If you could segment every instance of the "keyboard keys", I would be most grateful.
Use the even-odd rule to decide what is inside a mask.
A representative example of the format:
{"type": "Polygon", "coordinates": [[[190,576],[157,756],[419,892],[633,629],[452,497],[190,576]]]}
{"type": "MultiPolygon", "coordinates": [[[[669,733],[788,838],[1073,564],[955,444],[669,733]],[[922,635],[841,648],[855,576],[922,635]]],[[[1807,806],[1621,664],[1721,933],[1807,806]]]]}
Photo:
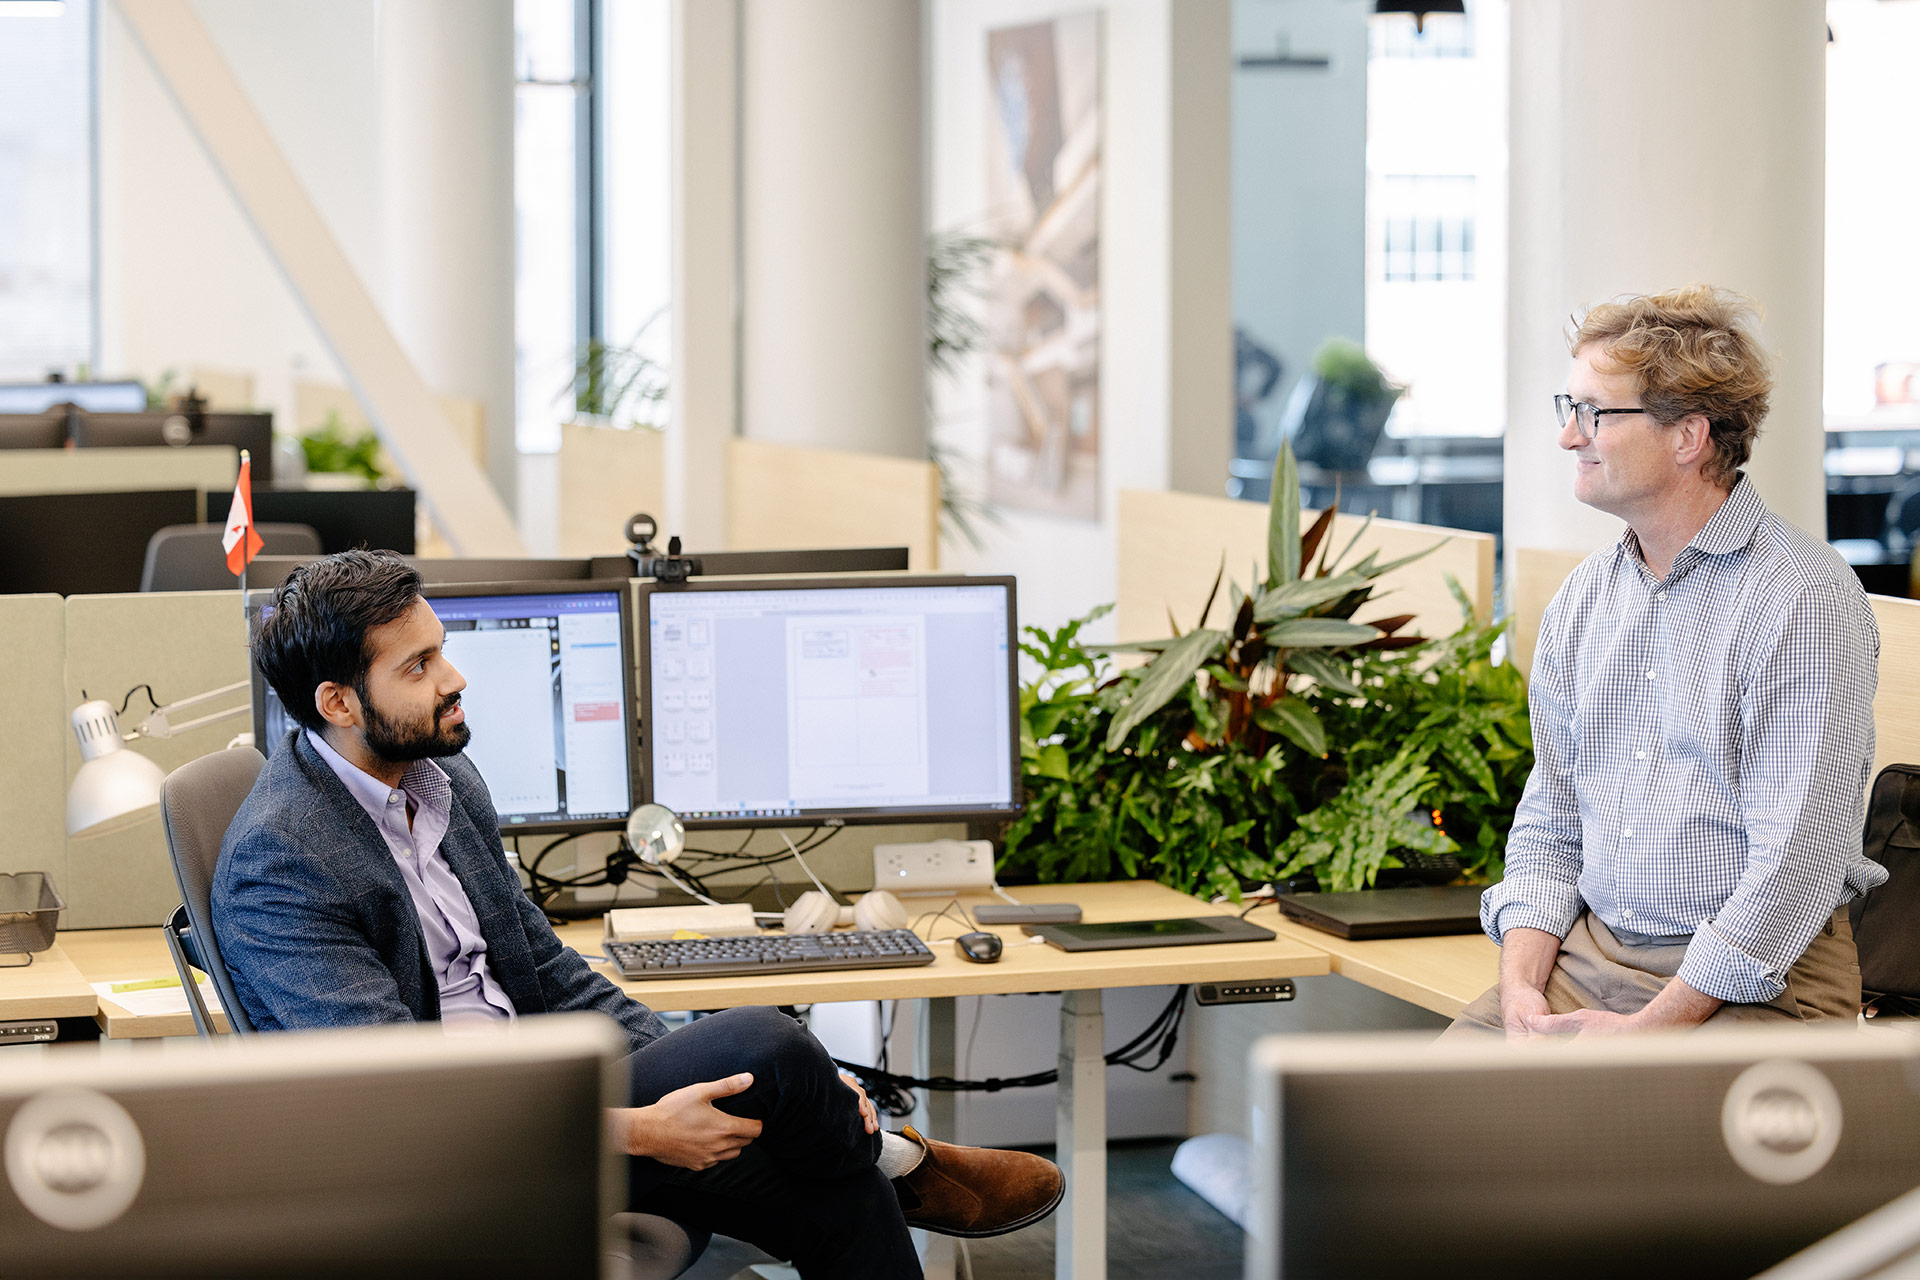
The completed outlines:
{"type": "Polygon", "coordinates": [[[857,931],[803,935],[781,935],[604,943],[602,949],[628,979],[643,980],[687,976],[718,976],[889,967],[908,967],[932,963],[934,956],[925,943],[908,930],[857,931]]]}

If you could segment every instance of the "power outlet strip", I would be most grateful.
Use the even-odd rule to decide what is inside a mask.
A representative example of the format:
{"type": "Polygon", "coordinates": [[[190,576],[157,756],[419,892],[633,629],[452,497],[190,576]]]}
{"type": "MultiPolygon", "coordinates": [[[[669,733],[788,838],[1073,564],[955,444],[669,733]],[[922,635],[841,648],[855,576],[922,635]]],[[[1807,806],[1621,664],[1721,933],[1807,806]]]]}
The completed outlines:
{"type": "Polygon", "coordinates": [[[1293,1000],[1297,994],[1293,979],[1272,980],[1243,980],[1232,982],[1198,984],[1195,989],[1195,1000],[1198,1005],[1210,1005],[1284,1002],[1293,1000]]]}
{"type": "Polygon", "coordinates": [[[874,845],[874,886],[904,897],[990,890],[994,881],[993,845],[987,840],[966,841],[946,839],[927,842],[874,845]]]}
{"type": "Polygon", "coordinates": [[[711,937],[758,934],[759,930],[749,903],[715,906],[644,907],[611,910],[605,917],[605,932],[608,939],[616,941],[640,941],[672,938],[677,932],[688,931],[711,937]]]}

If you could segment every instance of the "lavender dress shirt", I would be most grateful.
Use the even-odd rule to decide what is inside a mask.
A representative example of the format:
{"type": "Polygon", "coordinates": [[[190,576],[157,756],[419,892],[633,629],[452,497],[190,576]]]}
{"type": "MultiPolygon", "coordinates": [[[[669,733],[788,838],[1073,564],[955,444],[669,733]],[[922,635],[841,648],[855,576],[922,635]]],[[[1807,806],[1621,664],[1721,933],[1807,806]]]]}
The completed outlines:
{"type": "Polygon", "coordinates": [[[423,932],[429,962],[438,985],[442,1022],[470,1019],[515,1018],[515,1008],[487,967],[487,946],[468,896],[439,848],[451,818],[451,785],[446,773],[429,759],[411,763],[394,790],[340,756],[320,735],[308,731],[309,741],[371,818],[380,831],[406,882],[423,932]]]}

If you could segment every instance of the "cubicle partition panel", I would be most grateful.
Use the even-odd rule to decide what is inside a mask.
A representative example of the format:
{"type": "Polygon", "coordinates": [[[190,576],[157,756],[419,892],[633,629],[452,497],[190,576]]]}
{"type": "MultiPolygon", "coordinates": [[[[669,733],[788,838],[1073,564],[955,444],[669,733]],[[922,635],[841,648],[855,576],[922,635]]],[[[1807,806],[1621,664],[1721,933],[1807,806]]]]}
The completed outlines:
{"type": "MultiPolygon", "coordinates": [[[[1250,590],[1252,575],[1266,573],[1268,509],[1264,504],[1182,493],[1122,490],[1119,501],[1116,631],[1120,641],[1149,640],[1167,636],[1169,612],[1182,630],[1196,626],[1209,589],[1224,560],[1226,578],[1250,590]]],[[[1488,534],[1375,519],[1355,548],[1355,556],[1377,551],[1383,563],[1439,544],[1430,554],[1385,576],[1380,593],[1393,592],[1358,620],[1397,614],[1414,614],[1413,631],[1435,637],[1456,631],[1464,619],[1445,581],[1448,574],[1456,578],[1482,620],[1493,616],[1494,538],[1488,534]]],[[[1363,517],[1337,515],[1330,536],[1336,555],[1362,529],[1363,517]]],[[[1224,588],[1215,604],[1214,625],[1223,625],[1227,594],[1224,588]]]]}
{"type": "Polygon", "coordinates": [[[728,549],[741,550],[828,548],[859,546],[908,546],[910,570],[926,573],[938,569],[940,486],[938,470],[926,460],[820,450],[739,439],[729,441],[727,503],[728,549]]]}
{"type": "Polygon", "coordinates": [[[0,494],[106,493],[142,490],[232,490],[238,471],[238,450],[224,447],[186,448],[122,448],[9,450],[0,469],[0,494]]]}
{"type": "MultiPolygon", "coordinates": [[[[559,555],[566,557],[624,554],[627,548],[625,529],[629,516],[643,512],[665,521],[665,454],[662,433],[645,428],[619,429],[570,423],[562,424],[557,510],[559,555]]],[[[662,533],[680,532],[663,528],[662,533]]]]}
{"type": "MultiPolygon", "coordinates": [[[[69,596],[65,604],[64,708],[56,710],[56,722],[65,739],[62,780],[34,803],[45,807],[64,833],[64,795],[81,762],[77,742],[66,723],[71,709],[87,698],[105,699],[116,707],[142,684],[160,704],[171,703],[248,679],[248,645],[240,593],[236,591],[69,596]]],[[[62,884],[68,904],[63,929],[158,925],[179,901],[156,808],[130,825],[66,839],[66,875],[62,884]]],[[[166,739],[142,739],[129,746],[169,771],[226,745],[233,736],[249,729],[249,693],[244,688],[177,714],[181,721],[233,707],[244,712],[166,739]]],[[[123,733],[153,709],[145,690],[137,691],[120,721],[123,733]]]]}
{"type": "Polygon", "coordinates": [[[1557,549],[1520,547],[1510,545],[1507,557],[1511,625],[1508,632],[1510,658],[1522,672],[1531,674],[1533,654],[1544,612],[1561,586],[1585,557],[1585,553],[1557,549]]]}
{"type": "Polygon", "coordinates": [[[1880,632],[1880,657],[1878,686],[1874,706],[1876,737],[1875,771],[1894,763],[1920,764],[1920,673],[1920,622],[1920,601],[1878,596],[1869,597],[1880,632]]]}
{"type": "Polygon", "coordinates": [[[64,701],[65,602],[58,594],[0,595],[0,721],[0,842],[0,872],[42,871],[50,875],[61,894],[69,894],[64,824],[65,760],[63,741],[72,737],[66,723],[71,707],[64,701]]]}

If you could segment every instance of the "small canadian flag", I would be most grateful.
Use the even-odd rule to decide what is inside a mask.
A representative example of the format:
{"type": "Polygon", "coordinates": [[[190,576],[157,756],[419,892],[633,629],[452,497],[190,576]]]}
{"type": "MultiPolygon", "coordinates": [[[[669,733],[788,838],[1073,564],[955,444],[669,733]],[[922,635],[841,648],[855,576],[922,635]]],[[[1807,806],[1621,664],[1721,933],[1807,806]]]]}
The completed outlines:
{"type": "Polygon", "coordinates": [[[243,573],[247,564],[259,553],[264,544],[254,527],[250,477],[250,456],[244,449],[240,456],[240,468],[223,538],[223,545],[229,570],[237,576],[243,573]]]}

